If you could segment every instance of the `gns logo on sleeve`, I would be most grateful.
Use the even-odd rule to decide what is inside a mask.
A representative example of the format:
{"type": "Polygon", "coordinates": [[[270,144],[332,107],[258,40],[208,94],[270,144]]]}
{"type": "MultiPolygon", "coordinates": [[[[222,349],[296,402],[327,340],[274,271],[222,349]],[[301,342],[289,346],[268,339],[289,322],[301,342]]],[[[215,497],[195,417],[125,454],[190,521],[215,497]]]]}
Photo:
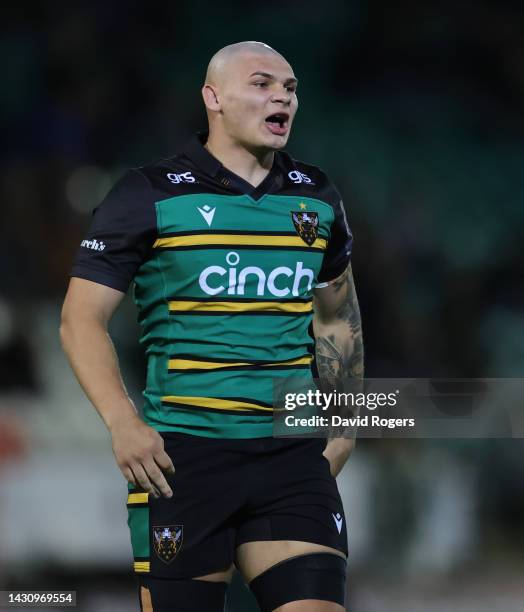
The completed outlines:
{"type": "Polygon", "coordinates": [[[173,173],[167,173],[167,177],[171,182],[175,184],[184,183],[194,183],[197,181],[189,171],[184,173],[179,174],[173,173]]]}
{"type": "Polygon", "coordinates": [[[314,185],[314,184],[310,178],[306,175],[296,170],[295,170],[288,173],[288,177],[296,184],[303,183],[314,185]]]}

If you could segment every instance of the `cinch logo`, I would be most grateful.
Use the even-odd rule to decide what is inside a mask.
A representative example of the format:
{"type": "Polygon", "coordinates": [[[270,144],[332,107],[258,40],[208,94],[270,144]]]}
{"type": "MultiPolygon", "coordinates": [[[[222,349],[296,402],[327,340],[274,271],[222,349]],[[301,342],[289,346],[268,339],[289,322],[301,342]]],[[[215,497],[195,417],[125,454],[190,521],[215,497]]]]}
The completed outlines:
{"type": "Polygon", "coordinates": [[[80,246],[83,247],[93,250],[98,251],[103,251],[106,247],[106,246],[103,242],[99,242],[95,239],[91,240],[84,240],[82,241],[80,246]]]}
{"type": "Polygon", "coordinates": [[[195,183],[196,179],[192,175],[190,171],[183,173],[179,174],[171,173],[167,173],[167,177],[172,183],[177,184],[182,182],[189,183],[195,183]]]}
{"type": "Polygon", "coordinates": [[[311,179],[306,175],[300,172],[295,170],[288,173],[288,177],[295,183],[298,184],[300,183],[313,184],[311,179]]]}
{"type": "Polygon", "coordinates": [[[229,252],[226,256],[226,262],[231,267],[227,268],[217,265],[209,266],[202,271],[199,277],[199,284],[202,290],[208,295],[216,295],[227,291],[227,295],[245,295],[245,287],[248,277],[255,277],[257,285],[256,296],[263,296],[266,289],[275,297],[285,297],[291,293],[295,297],[299,295],[299,287],[303,279],[307,279],[307,290],[311,290],[314,278],[314,270],[303,267],[303,262],[297,262],[294,270],[286,266],[280,266],[270,271],[268,275],[258,266],[247,266],[240,269],[236,267],[240,261],[240,256],[235,252],[229,252]]]}

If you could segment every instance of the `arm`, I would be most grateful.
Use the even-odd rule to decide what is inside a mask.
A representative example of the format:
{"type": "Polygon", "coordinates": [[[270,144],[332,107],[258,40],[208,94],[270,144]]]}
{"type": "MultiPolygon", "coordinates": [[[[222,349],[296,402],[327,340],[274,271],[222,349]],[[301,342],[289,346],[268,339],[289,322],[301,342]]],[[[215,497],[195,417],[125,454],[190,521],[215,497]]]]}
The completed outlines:
{"type": "MultiPolygon", "coordinates": [[[[320,378],[326,379],[334,386],[337,380],[344,377],[363,378],[364,369],[363,356],[363,343],[360,314],[355,288],[351,263],[344,273],[325,287],[314,291],[314,306],[313,326],[316,342],[316,360],[320,378]]],[[[330,462],[334,476],[339,473],[354,447],[355,443],[353,439],[336,438],[329,441],[324,452],[330,462]]]]}
{"type": "Polygon", "coordinates": [[[123,383],[115,351],[107,330],[108,323],[125,294],[107,286],[79,278],[72,277],[63,307],[60,334],[63,348],[84,391],[99,413],[111,434],[114,454],[118,465],[126,479],[156,496],[160,492],[168,498],[173,494],[164,475],[174,473],[173,464],[164,449],[163,440],[159,434],[140,419],[123,383]]]}

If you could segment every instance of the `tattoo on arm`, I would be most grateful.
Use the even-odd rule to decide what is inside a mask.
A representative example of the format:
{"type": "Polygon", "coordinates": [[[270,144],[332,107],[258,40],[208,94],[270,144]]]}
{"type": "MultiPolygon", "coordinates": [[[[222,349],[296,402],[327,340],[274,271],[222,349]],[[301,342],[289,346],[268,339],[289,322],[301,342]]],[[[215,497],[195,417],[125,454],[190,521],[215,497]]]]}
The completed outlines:
{"type": "Polygon", "coordinates": [[[316,339],[316,352],[317,366],[320,378],[326,379],[331,383],[336,383],[334,382],[344,374],[342,369],[344,360],[336,341],[334,333],[327,336],[318,336],[316,339]]]}
{"type": "Polygon", "coordinates": [[[333,283],[332,288],[339,305],[335,312],[335,324],[341,327],[340,337],[334,333],[316,338],[316,347],[317,365],[320,377],[332,381],[343,377],[354,378],[362,378],[364,373],[363,354],[363,342],[360,312],[351,269],[350,267],[347,274],[333,283]]]}

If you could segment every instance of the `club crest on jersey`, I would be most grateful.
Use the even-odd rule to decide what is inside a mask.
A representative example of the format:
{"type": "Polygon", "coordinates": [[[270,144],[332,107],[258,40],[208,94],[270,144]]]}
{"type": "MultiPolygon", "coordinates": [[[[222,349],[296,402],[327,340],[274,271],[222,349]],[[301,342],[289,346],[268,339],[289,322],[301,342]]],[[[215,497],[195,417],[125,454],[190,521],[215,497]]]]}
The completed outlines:
{"type": "Polygon", "coordinates": [[[308,246],[312,246],[318,236],[318,228],[319,222],[318,217],[318,213],[314,212],[305,212],[291,211],[291,214],[294,226],[299,236],[308,246]]]}
{"type": "Polygon", "coordinates": [[[167,564],[173,561],[182,546],[183,536],[183,525],[172,525],[170,526],[153,526],[153,543],[155,552],[160,559],[167,564]]]}

